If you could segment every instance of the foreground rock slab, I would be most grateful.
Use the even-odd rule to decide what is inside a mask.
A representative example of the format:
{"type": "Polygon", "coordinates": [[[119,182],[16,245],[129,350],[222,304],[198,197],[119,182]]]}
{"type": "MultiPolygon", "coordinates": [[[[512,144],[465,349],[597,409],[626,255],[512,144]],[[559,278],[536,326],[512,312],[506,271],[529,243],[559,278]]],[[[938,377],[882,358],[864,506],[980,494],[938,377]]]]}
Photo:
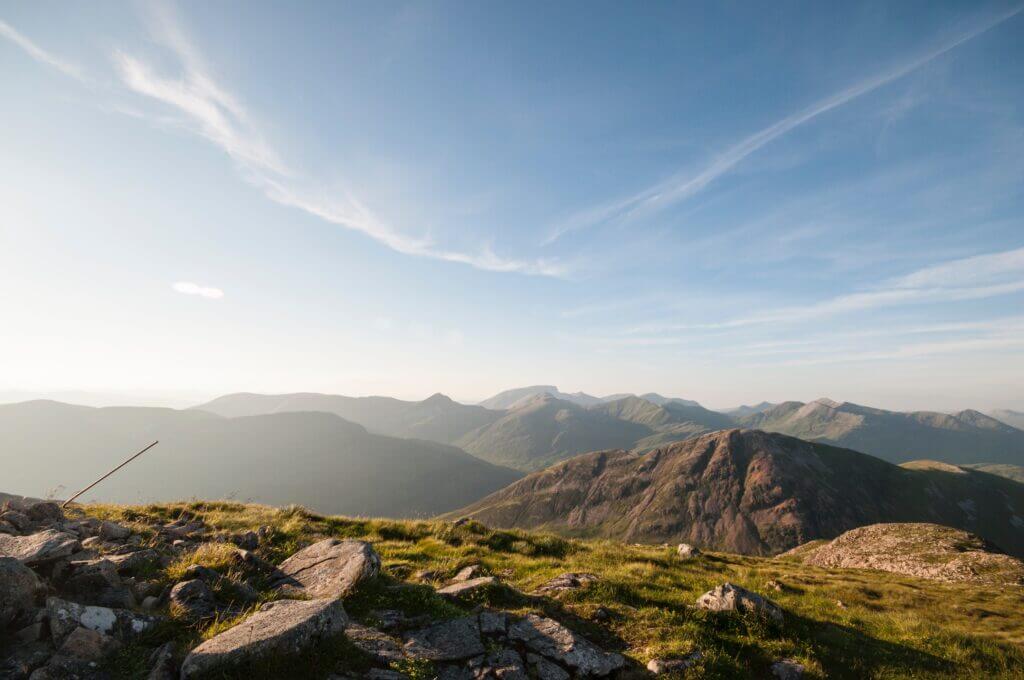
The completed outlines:
{"type": "Polygon", "coordinates": [[[257,662],[270,656],[297,655],[342,632],[349,621],[340,600],[281,600],[265,604],[254,614],[239,624],[199,645],[184,659],[179,678],[185,680],[225,671],[230,668],[257,662]]]}
{"type": "Polygon", "coordinates": [[[619,654],[605,652],[556,621],[543,617],[531,614],[512,623],[509,628],[509,639],[523,643],[530,650],[570,668],[580,675],[605,676],[625,665],[625,659],[619,654]]]}
{"type": "Polygon", "coordinates": [[[405,651],[409,656],[434,661],[452,661],[470,658],[484,653],[485,649],[481,636],[477,617],[463,617],[442,622],[429,627],[408,633],[405,637],[405,651]]]}
{"type": "Polygon", "coordinates": [[[71,534],[50,529],[25,536],[13,536],[5,534],[0,534],[0,557],[12,557],[27,565],[31,566],[71,555],[79,550],[81,545],[77,537],[71,534]]]}
{"type": "Polygon", "coordinates": [[[299,551],[280,564],[273,587],[303,594],[313,598],[340,597],[352,591],[358,584],[376,577],[380,570],[380,557],[369,543],[355,540],[340,540],[331,538],[323,540],[299,551]]]}
{"type": "Polygon", "coordinates": [[[763,616],[778,624],[783,623],[783,613],[781,608],[769,599],[739,586],[727,582],[706,593],[699,597],[696,603],[698,608],[711,611],[722,612],[729,612],[752,613],[763,616]]]}

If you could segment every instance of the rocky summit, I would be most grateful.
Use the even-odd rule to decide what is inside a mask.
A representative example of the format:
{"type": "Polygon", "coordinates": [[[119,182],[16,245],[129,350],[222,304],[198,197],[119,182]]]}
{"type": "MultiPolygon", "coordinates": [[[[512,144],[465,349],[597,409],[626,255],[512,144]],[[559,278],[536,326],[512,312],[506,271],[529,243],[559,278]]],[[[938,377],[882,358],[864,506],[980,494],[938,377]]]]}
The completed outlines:
{"type": "Polygon", "coordinates": [[[943,581],[1024,585],[1024,562],[1001,552],[995,547],[971,533],[933,524],[921,523],[892,523],[864,526],[848,531],[830,541],[818,541],[794,549],[779,557],[796,559],[815,566],[872,569],[943,581]]]}
{"type": "MultiPolygon", "coordinates": [[[[531,531],[490,529],[477,521],[390,521],[321,516],[304,510],[218,502],[139,506],[74,506],[65,513],[54,503],[26,501],[0,510],[5,525],[0,562],[0,678],[7,680],[112,680],[129,677],[156,680],[308,678],[323,680],[567,680],[574,678],[621,680],[653,676],[754,678],[897,677],[910,666],[923,678],[1010,677],[1024,661],[1021,587],[995,578],[982,589],[963,579],[939,584],[927,578],[860,569],[879,563],[832,566],[837,548],[805,560],[757,558],[673,545],[635,545],[605,540],[573,540],[531,531]]],[[[907,549],[905,542],[881,540],[871,531],[872,543],[888,553],[907,549]]],[[[980,547],[953,536],[963,555],[980,547]]],[[[948,559],[933,550],[927,560],[948,559]]]]}

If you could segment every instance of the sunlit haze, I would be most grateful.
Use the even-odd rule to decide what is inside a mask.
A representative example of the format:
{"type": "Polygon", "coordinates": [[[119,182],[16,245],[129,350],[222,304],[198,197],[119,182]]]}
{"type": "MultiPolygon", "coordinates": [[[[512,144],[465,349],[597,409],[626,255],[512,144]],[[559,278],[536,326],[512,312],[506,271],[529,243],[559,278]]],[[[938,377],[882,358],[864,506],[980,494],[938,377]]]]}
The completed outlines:
{"type": "Polygon", "coordinates": [[[0,398],[51,396],[81,403],[191,404],[228,392],[318,392],[422,399],[436,392],[473,402],[510,387],[542,383],[595,394],[658,392],[715,406],[824,397],[895,409],[1024,409],[1024,12],[1015,3],[645,3],[643,15],[620,3],[21,3],[0,6],[0,398]]]}

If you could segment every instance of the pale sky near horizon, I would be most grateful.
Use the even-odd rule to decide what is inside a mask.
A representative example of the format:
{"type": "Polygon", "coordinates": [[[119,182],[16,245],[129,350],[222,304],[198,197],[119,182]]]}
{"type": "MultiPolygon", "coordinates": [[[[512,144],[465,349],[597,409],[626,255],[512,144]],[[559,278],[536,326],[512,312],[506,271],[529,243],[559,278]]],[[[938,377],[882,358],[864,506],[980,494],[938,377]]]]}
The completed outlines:
{"type": "Polygon", "coordinates": [[[1024,408],[1024,14],[1020,3],[503,3],[39,2],[0,5],[0,394],[75,392],[196,397],[239,391],[304,391],[422,398],[439,391],[470,402],[519,385],[544,384],[596,394],[654,391],[717,406],[826,396],[890,409],[1024,408]]]}

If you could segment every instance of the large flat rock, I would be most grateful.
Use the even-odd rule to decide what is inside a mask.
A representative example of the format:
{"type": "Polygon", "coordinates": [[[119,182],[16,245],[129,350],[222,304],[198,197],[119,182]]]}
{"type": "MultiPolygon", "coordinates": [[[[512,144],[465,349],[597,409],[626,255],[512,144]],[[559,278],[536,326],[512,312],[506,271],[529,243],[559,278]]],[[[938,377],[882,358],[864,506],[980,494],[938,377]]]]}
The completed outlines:
{"type": "Polygon", "coordinates": [[[298,655],[343,631],[349,622],[341,601],[328,599],[306,601],[294,600],[280,600],[264,604],[258,611],[237,625],[204,642],[190,652],[182,664],[180,675],[181,680],[217,675],[231,668],[256,663],[269,656],[298,655]]]}
{"type": "Polygon", "coordinates": [[[557,662],[574,670],[577,675],[605,676],[622,667],[626,661],[621,655],[603,651],[584,638],[552,619],[531,614],[512,623],[509,628],[509,638],[523,643],[530,651],[557,662]]]}
{"type": "Polygon", "coordinates": [[[353,540],[332,539],[323,540],[299,551],[280,564],[273,584],[276,588],[316,598],[341,597],[350,592],[359,584],[378,575],[380,568],[380,558],[368,542],[353,540]]]}
{"type": "Polygon", "coordinates": [[[80,550],[81,545],[77,537],[71,534],[50,529],[24,536],[14,536],[0,533],[0,557],[12,557],[29,566],[68,556],[80,550]]]}
{"type": "Polygon", "coordinates": [[[410,657],[435,661],[452,661],[465,659],[485,653],[477,617],[465,617],[441,622],[425,628],[410,632],[405,635],[405,649],[410,657]]]}

